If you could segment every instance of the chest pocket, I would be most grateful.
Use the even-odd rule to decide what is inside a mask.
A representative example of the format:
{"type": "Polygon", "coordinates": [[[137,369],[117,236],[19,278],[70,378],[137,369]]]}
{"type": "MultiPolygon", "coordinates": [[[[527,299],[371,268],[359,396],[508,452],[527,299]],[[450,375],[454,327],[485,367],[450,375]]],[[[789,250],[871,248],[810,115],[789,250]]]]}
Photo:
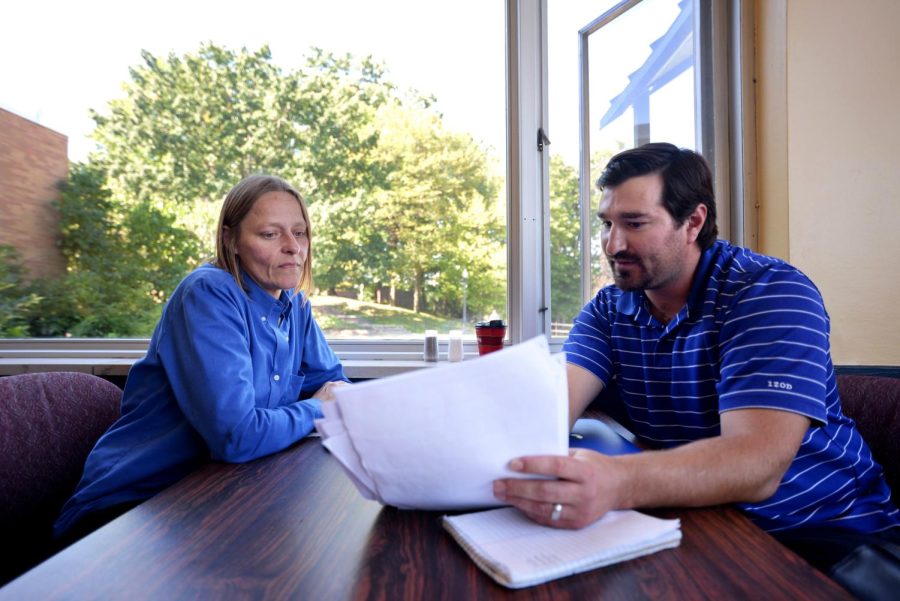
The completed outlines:
{"type": "Polygon", "coordinates": [[[299,400],[302,388],[306,378],[302,373],[298,375],[291,375],[283,397],[280,402],[280,404],[287,404],[295,402],[299,400]]]}

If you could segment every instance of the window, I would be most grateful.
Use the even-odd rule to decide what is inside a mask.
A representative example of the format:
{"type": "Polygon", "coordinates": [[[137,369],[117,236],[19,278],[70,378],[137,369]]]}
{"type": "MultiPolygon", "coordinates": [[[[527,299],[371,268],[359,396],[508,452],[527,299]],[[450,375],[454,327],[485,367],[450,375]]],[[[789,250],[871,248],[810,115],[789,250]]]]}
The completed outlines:
{"type": "MultiPolygon", "coordinates": [[[[421,338],[424,329],[473,331],[474,322],[494,314],[507,319],[505,19],[504,3],[471,0],[449,4],[404,0],[376,3],[352,0],[313,4],[272,0],[252,7],[237,1],[182,3],[166,0],[131,12],[101,0],[84,0],[61,7],[49,21],[40,3],[16,7],[6,21],[18,24],[2,42],[4,55],[21,57],[3,64],[2,106],[38,129],[57,130],[69,137],[70,187],[63,195],[63,252],[69,265],[53,274],[24,265],[31,276],[45,276],[29,298],[15,300],[20,313],[0,336],[149,337],[167,295],[188,270],[212,254],[215,223],[222,196],[244,175],[262,171],[281,175],[307,196],[313,225],[315,294],[311,297],[319,322],[331,340],[398,341],[421,338]]],[[[0,257],[18,287],[24,283],[11,250],[0,257]]],[[[3,234],[0,244],[27,246],[3,234]]],[[[52,237],[40,241],[52,250],[52,237]]]]}
{"type": "MultiPolygon", "coordinates": [[[[564,337],[581,307],[612,279],[600,245],[596,212],[600,197],[594,185],[607,161],[617,152],[652,141],[665,141],[702,152],[716,171],[715,141],[727,139],[728,131],[721,125],[713,131],[715,101],[725,90],[713,85],[712,68],[720,66],[721,58],[713,66],[712,57],[726,52],[711,50],[713,24],[721,28],[725,4],[693,0],[630,0],[614,3],[580,2],[548,3],[549,111],[550,135],[549,186],[551,269],[551,335],[558,339],[564,337]]],[[[719,170],[719,205],[728,202],[724,168],[719,170]]],[[[728,227],[719,226],[727,235],[728,227]]]]}
{"type": "MultiPolygon", "coordinates": [[[[28,104],[35,98],[67,98],[66,113],[78,103],[99,113],[100,160],[92,161],[78,133],[68,132],[72,167],[65,251],[81,263],[67,288],[27,287],[11,253],[0,253],[4,282],[0,303],[17,303],[0,336],[71,335],[92,352],[130,356],[142,348],[168,292],[205,249],[189,232],[207,240],[220,199],[244,170],[280,172],[307,194],[314,221],[314,273],[319,289],[313,300],[317,315],[338,353],[345,359],[421,358],[423,330],[467,328],[493,311],[508,320],[511,343],[551,332],[558,345],[583,303],[605,282],[605,263],[593,238],[591,184],[610,153],[648,139],[665,139],[702,150],[713,165],[722,216],[728,219],[728,198],[740,197],[740,160],[724,149],[749,149],[747,142],[729,143],[726,113],[741,110],[727,67],[748,39],[728,45],[736,18],[727,4],[705,0],[596,0],[423,3],[410,0],[376,3],[354,0],[312,5],[275,1],[250,9],[238,2],[191,3],[192,16],[171,0],[137,16],[99,1],[66,4],[55,20],[68,28],[45,36],[47,55],[32,48],[38,63],[5,61],[1,75],[11,84],[0,89],[0,107],[60,130],[50,105],[28,104]],[[147,105],[172,111],[147,128],[122,130],[147,105]],[[117,82],[103,86],[89,84],[92,68],[119,59],[117,82]],[[128,296],[104,300],[111,281],[133,286],[128,296]],[[40,89],[31,99],[25,94],[33,81],[52,82],[66,91],[40,89]],[[188,32],[180,44],[148,37],[158,32],[188,32]],[[252,134],[264,137],[263,152],[248,163],[252,134]],[[199,164],[215,175],[199,186],[191,170],[199,164]],[[111,50],[132,39],[150,54],[111,50]],[[197,142],[186,127],[193,119],[208,136],[197,142]],[[219,102],[217,113],[198,100],[208,91],[219,102]],[[226,16],[234,15],[241,27],[225,35],[226,16]],[[103,247],[111,230],[127,245],[103,247]],[[110,333],[137,340],[97,341],[110,333]],[[231,135],[226,147],[209,132],[231,135]],[[80,96],[96,89],[101,96],[84,101],[80,96]],[[97,248],[84,247],[91,237],[101,239],[97,248]],[[93,203],[77,202],[87,190],[93,203]]],[[[29,27],[48,26],[37,5],[18,4],[10,20],[28,36],[29,27]]],[[[62,340],[3,342],[3,349],[58,348],[62,340]]],[[[0,48],[8,56],[23,39],[5,35],[0,48]]]]}

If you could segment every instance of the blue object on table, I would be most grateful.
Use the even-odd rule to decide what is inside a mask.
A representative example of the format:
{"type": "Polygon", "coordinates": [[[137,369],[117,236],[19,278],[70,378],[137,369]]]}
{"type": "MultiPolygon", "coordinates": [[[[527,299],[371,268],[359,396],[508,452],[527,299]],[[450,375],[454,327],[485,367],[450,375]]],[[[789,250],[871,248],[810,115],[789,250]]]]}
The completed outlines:
{"type": "Polygon", "coordinates": [[[569,437],[569,448],[585,448],[594,450],[607,455],[619,455],[640,452],[640,448],[624,438],[608,425],[596,419],[588,418],[582,418],[577,420],[569,437]]]}

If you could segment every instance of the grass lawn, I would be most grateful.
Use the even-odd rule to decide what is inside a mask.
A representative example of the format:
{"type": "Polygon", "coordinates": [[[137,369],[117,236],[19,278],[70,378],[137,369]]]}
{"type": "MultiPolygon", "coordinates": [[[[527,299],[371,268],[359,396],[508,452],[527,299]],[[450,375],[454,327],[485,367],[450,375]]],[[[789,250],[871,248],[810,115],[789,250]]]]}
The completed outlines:
{"type": "MultiPolygon", "coordinates": [[[[426,329],[433,329],[444,335],[451,329],[462,329],[461,319],[448,319],[399,307],[359,301],[342,297],[318,295],[310,297],[315,318],[328,338],[345,338],[368,337],[402,339],[421,338],[426,329]]],[[[466,328],[468,335],[474,335],[473,324],[466,328]]]]}

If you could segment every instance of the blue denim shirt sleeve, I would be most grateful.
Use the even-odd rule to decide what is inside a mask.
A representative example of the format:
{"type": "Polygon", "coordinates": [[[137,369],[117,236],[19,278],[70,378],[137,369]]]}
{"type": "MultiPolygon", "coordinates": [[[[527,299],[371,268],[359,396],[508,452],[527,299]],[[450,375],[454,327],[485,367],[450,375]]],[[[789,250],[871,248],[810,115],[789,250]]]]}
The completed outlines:
{"type": "Polygon", "coordinates": [[[217,285],[216,278],[197,278],[169,303],[157,350],[176,401],[188,422],[204,438],[213,459],[241,463],[281,450],[310,433],[321,411],[318,399],[300,400],[302,390],[314,393],[323,382],[345,378],[338,359],[328,346],[321,331],[313,320],[309,304],[283,294],[280,300],[274,299],[249,281],[247,294],[236,285],[217,285]]]}
{"type": "Polygon", "coordinates": [[[302,350],[301,371],[304,375],[301,391],[301,398],[307,398],[316,393],[325,383],[333,381],[350,381],[344,373],[340,361],[328,344],[322,331],[313,317],[310,303],[298,298],[291,301],[296,304],[302,304],[298,309],[299,313],[304,316],[302,320],[304,324],[302,350]]]}
{"type": "Polygon", "coordinates": [[[261,289],[247,277],[245,292],[228,272],[207,264],[191,272],[173,292],[151,339],[146,356],[133,365],[124,389],[121,418],[100,438],[88,458],[78,487],[63,509],[54,529],[58,537],[87,514],[113,505],[145,499],[177,481],[210,458],[232,462],[248,461],[282,450],[307,435],[322,412],[319,400],[310,397],[327,381],[346,380],[339,361],[315,323],[309,303],[282,293],[278,300],[261,289]]]}

